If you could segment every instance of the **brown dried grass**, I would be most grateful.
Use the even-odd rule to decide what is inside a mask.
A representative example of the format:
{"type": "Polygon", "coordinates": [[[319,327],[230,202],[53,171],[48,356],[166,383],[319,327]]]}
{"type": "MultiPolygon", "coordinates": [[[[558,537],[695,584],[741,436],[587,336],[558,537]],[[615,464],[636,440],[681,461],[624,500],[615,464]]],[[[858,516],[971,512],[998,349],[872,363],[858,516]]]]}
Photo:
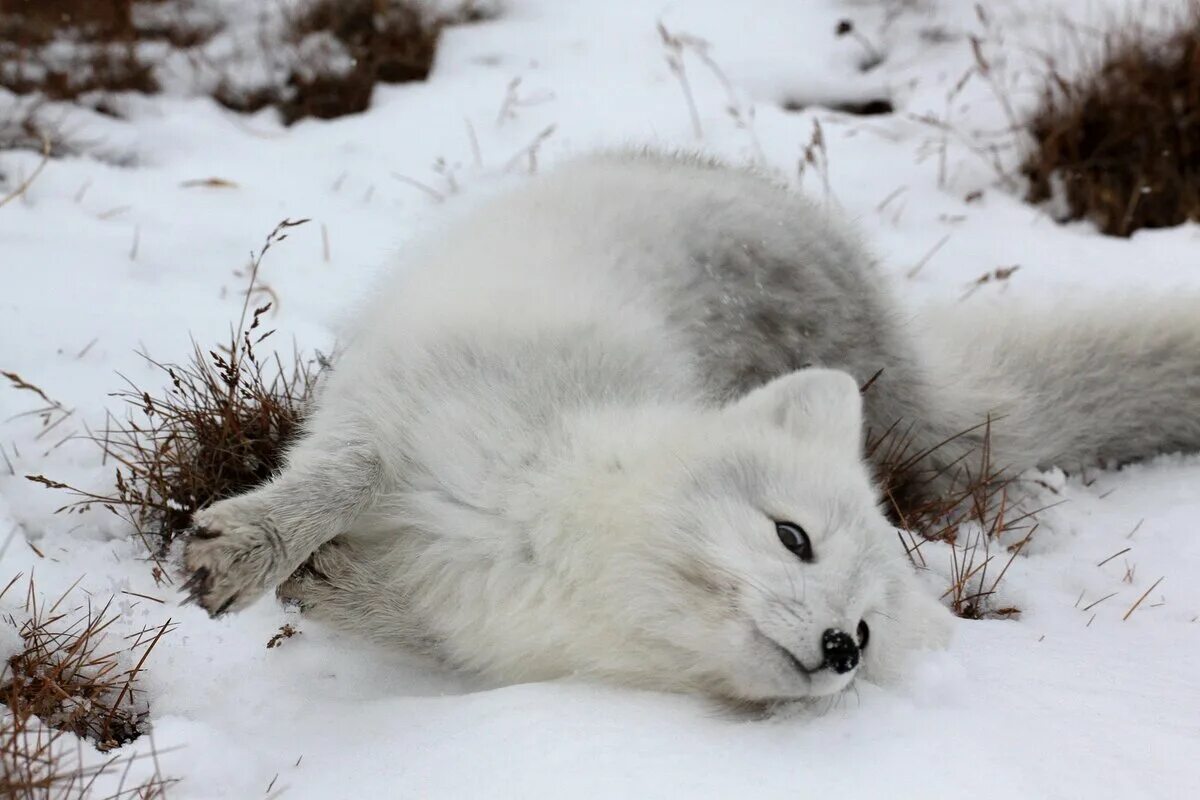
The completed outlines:
{"type": "Polygon", "coordinates": [[[1192,2],[1187,13],[1177,21],[1174,32],[1166,37],[1149,34],[1141,24],[1124,24],[1103,35],[1099,56],[1078,79],[1065,79],[1051,62],[1040,107],[1027,124],[1035,142],[1021,169],[1029,181],[1028,199],[1036,203],[1061,196],[1065,201],[1064,220],[1090,219],[1106,234],[1125,237],[1140,229],[1166,227],[1200,220],[1200,2],[1192,2]]]}
{"type": "Polygon", "coordinates": [[[135,0],[0,0],[0,85],[17,94],[37,93],[49,100],[74,100],[86,93],[97,91],[131,91],[147,93],[157,91],[159,85],[153,75],[153,65],[143,59],[137,50],[138,32],[133,25],[132,10],[135,0]],[[73,42],[74,49],[70,61],[61,61],[51,55],[47,46],[57,41],[73,42]]]}
{"type": "Polygon", "coordinates": [[[308,117],[330,119],[367,110],[377,83],[397,83],[425,80],[432,68],[441,31],[446,25],[474,22],[487,17],[479,5],[468,0],[448,15],[434,16],[412,0],[312,0],[288,20],[287,45],[298,48],[313,34],[329,34],[341,47],[351,62],[339,68],[332,64],[304,63],[292,66],[282,84],[262,86],[248,92],[223,81],[214,92],[215,100],[236,111],[251,112],[270,106],[277,109],[286,125],[308,117]]]}
{"type": "Polygon", "coordinates": [[[68,489],[77,499],[58,510],[62,512],[80,511],[98,505],[127,520],[145,544],[154,562],[156,579],[170,580],[162,560],[173,538],[190,526],[193,512],[217,500],[238,494],[268,479],[280,467],[285,446],[299,431],[305,404],[315,384],[316,363],[294,351],[286,360],[277,353],[261,359],[257,350],[273,333],[262,325],[271,302],[253,308],[251,299],[270,294],[270,289],[257,281],[262,259],[271,247],[287,239],[289,230],[308,221],[284,220],[271,232],[250,265],[241,316],[227,343],[212,350],[195,345],[190,361],[183,364],[160,363],[142,354],[163,376],[167,386],[153,392],[126,380],[126,387],[114,395],[127,406],[123,423],[112,419],[103,434],[90,437],[115,464],[115,491],[107,496],[83,490],[35,474],[26,478],[54,489],[68,489]]]}
{"type": "MultiPolygon", "coordinates": [[[[287,125],[305,117],[333,118],[366,110],[376,84],[424,80],[432,67],[441,30],[448,25],[468,23],[486,18],[489,12],[476,0],[465,0],[450,12],[436,13],[419,0],[308,0],[284,18],[285,31],[281,40],[261,38],[262,59],[284,68],[267,71],[279,77],[278,82],[246,87],[224,78],[211,90],[215,99],[230,109],[247,112],[276,107],[287,125]],[[324,59],[319,52],[304,52],[302,44],[316,33],[334,42],[338,51],[324,59]]],[[[149,51],[141,45],[152,42],[206,61],[198,48],[214,35],[220,27],[200,27],[185,14],[185,0],[0,0],[0,86],[20,95],[35,94],[47,100],[80,101],[97,93],[133,92],[154,93],[161,88],[155,72],[163,49],[149,51]],[[178,8],[179,14],[138,15],[138,8],[152,4],[178,8]],[[69,43],[69,53],[57,46],[69,43]]]]}
{"type": "MultiPolygon", "coordinates": [[[[95,781],[103,774],[121,770],[123,761],[115,758],[88,764],[69,733],[89,740],[101,751],[111,750],[140,737],[148,710],[136,681],[156,645],[172,628],[171,619],[158,628],[145,629],[113,645],[109,640],[109,629],[118,617],[111,610],[111,601],[96,609],[89,600],[70,606],[74,585],[48,606],[39,600],[32,577],[27,584],[23,623],[10,616],[0,622],[16,627],[22,642],[21,649],[0,666],[0,700],[7,708],[0,716],[0,796],[25,800],[43,800],[91,797],[95,781]]],[[[122,785],[109,798],[159,798],[169,782],[156,772],[150,780],[127,789],[122,785]]],[[[17,574],[0,593],[0,597],[12,589],[22,576],[17,574]]]]}
{"type": "Polygon", "coordinates": [[[1044,508],[1026,512],[1011,502],[1014,477],[995,467],[991,458],[991,419],[923,451],[914,447],[910,433],[897,425],[868,438],[867,455],[876,466],[876,479],[885,500],[886,511],[900,529],[899,538],[913,564],[920,569],[928,566],[921,549],[929,541],[950,545],[951,561],[950,583],[942,597],[957,616],[970,619],[1009,617],[1019,614],[1019,609],[996,603],[997,590],[1007,571],[1037,530],[1037,516],[1044,508]],[[980,434],[980,447],[933,473],[926,466],[929,456],[963,438],[980,434]],[[1009,555],[1001,566],[996,562],[1001,552],[1009,555]],[[989,568],[995,577],[988,582],[989,568]]]}

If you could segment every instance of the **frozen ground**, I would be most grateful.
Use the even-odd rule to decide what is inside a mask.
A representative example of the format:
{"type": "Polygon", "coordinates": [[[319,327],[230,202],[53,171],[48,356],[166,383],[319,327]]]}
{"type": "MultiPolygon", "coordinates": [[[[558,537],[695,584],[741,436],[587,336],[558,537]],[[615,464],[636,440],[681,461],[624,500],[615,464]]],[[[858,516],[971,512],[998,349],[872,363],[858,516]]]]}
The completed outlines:
{"type": "MultiPolygon", "coordinates": [[[[468,201],[531,168],[523,150],[536,142],[536,169],[590,148],[637,144],[699,148],[736,160],[756,160],[856,219],[901,290],[914,299],[990,303],[1148,289],[1165,293],[1200,288],[1200,229],[1193,225],[1115,241],[1083,225],[1058,226],[1000,179],[985,146],[995,140],[1001,166],[1012,166],[998,84],[1019,112],[1035,95],[1029,54],[1040,48],[1066,53],[1063,18],[1088,25],[1106,18],[1099,2],[990,2],[984,19],[966,2],[530,0],[511,0],[499,20],[448,31],[430,82],[381,88],[366,115],[281,129],[270,113],[240,118],[203,99],[129,98],[124,122],[76,111],[65,121],[99,155],[53,161],[21,200],[0,208],[0,366],[38,384],[75,413],[47,435],[34,417],[8,419],[37,405],[31,394],[0,388],[0,438],[13,470],[0,460],[0,578],[33,573],[40,593],[55,597],[75,580],[93,597],[115,596],[124,614],[114,637],[174,619],[145,673],[153,738],[173,798],[242,798],[282,793],[283,797],[1096,797],[1200,797],[1200,457],[1170,456],[1121,470],[1048,480],[1060,501],[1001,583],[1000,602],[1023,610],[1015,621],[960,622],[951,649],[922,658],[906,684],[885,690],[866,685],[814,715],[755,722],[725,718],[695,699],[564,683],[485,688],[329,631],[266,602],[216,623],[155,582],[126,530],[109,514],[53,515],[63,498],[22,478],[37,472],[80,485],[104,487],[112,475],[88,443],[63,437],[102,426],[120,372],[141,383],[158,381],[133,352],[141,346],[165,360],[185,357],[190,337],[215,342],[236,315],[246,256],[283,217],[313,219],[267,256],[262,277],[280,298],[274,326],[306,347],[328,349],[343,315],[396,250],[442,210],[436,198],[468,201]],[[702,37],[728,86],[686,45],[683,55],[701,138],[655,26],[660,19],[672,35],[702,37]],[[894,114],[860,117],[822,107],[887,97],[894,114]],[[800,178],[797,170],[818,120],[824,141],[800,178]],[[264,643],[286,621],[304,632],[269,651],[264,643]],[[968,35],[978,36],[990,73],[966,76],[975,63],[968,35]],[[969,289],[985,273],[1015,266],[1010,278],[969,289]],[[851,19],[863,39],[833,33],[841,19],[851,19]],[[1125,612],[1162,577],[1132,616],[1125,612]],[[213,177],[229,185],[186,185],[213,177]]],[[[33,153],[0,153],[9,188],[36,167],[33,153]]],[[[9,594],[0,611],[20,618],[19,602],[9,594]]],[[[118,755],[149,750],[145,737],[118,755]]]]}

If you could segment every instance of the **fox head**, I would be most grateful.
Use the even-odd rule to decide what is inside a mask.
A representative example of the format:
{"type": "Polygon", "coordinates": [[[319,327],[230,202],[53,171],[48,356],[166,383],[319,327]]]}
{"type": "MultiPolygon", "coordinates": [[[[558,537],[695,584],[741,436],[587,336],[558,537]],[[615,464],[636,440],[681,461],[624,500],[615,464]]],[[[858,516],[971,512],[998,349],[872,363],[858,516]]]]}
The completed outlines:
{"type": "Polygon", "coordinates": [[[810,368],[780,378],[723,408],[687,411],[668,407],[645,413],[636,421],[612,419],[587,436],[594,463],[585,485],[575,484],[564,503],[568,513],[537,546],[556,570],[563,618],[573,633],[556,642],[547,624],[548,658],[565,663],[564,670],[657,689],[698,692],[742,703],[765,703],[835,694],[859,677],[882,682],[895,676],[912,648],[942,644],[949,631],[950,614],[921,585],[882,511],[862,454],[862,408],[858,386],[846,372],[810,368]]]}

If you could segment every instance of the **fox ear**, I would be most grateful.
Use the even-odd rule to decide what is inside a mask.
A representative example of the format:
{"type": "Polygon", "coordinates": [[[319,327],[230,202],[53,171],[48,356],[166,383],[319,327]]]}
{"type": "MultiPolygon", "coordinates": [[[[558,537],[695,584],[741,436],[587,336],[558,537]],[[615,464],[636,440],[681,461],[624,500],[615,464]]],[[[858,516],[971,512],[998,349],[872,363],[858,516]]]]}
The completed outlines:
{"type": "Polygon", "coordinates": [[[818,438],[853,447],[856,453],[861,446],[863,421],[861,395],[856,381],[846,372],[822,368],[807,368],[782,376],[751,392],[730,406],[729,411],[736,414],[753,416],[770,422],[801,438],[809,439],[818,438]]]}

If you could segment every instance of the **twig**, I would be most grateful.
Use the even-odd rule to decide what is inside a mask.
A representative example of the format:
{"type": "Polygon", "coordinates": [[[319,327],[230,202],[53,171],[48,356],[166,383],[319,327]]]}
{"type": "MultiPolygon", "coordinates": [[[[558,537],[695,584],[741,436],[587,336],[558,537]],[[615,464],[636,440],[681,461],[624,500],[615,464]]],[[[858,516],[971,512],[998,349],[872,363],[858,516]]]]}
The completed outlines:
{"type": "Polygon", "coordinates": [[[420,190],[425,193],[436,202],[440,203],[445,201],[446,195],[430,186],[426,184],[402,174],[392,171],[391,176],[395,179],[420,190]]]}
{"type": "Polygon", "coordinates": [[[1107,563],[1113,559],[1130,551],[1133,547],[1127,547],[1106,558],[1097,564],[1097,568],[1107,563]]]}
{"type": "Polygon", "coordinates": [[[1165,576],[1162,576],[1151,585],[1146,591],[1129,609],[1122,618],[1123,622],[1128,619],[1152,591],[1164,580],[1165,576]]]}
{"type": "Polygon", "coordinates": [[[542,144],[554,134],[557,128],[556,124],[551,124],[538,133],[532,141],[512,156],[503,168],[505,172],[510,171],[519,161],[523,157],[527,157],[528,173],[532,175],[537,171],[537,154],[542,144]]]}
{"type": "Polygon", "coordinates": [[[661,20],[657,24],[657,29],[665,51],[664,56],[670,70],[676,77],[682,90],[689,113],[694,137],[698,139],[703,139],[703,131],[698,110],[686,71],[683,58],[684,46],[680,39],[669,32],[661,20]]]}
{"type": "Polygon", "coordinates": [[[12,192],[0,199],[0,209],[12,201],[23,196],[41,173],[49,161],[52,148],[49,138],[42,134],[42,157],[34,171],[17,186],[12,192]]]}
{"type": "Polygon", "coordinates": [[[161,627],[157,635],[146,647],[137,663],[129,673],[126,681],[116,699],[105,722],[105,730],[107,731],[117,710],[126,695],[130,690],[133,680],[141,670],[150,654],[166,632],[167,632],[172,620],[170,618],[161,627]]]}
{"type": "Polygon", "coordinates": [[[906,273],[906,277],[910,279],[915,277],[947,242],[951,237],[953,233],[947,233],[911,268],[906,273]]]}
{"type": "Polygon", "coordinates": [[[1117,594],[1118,593],[1114,592],[1100,598],[1082,609],[1085,613],[1101,603],[1117,594]]]}

